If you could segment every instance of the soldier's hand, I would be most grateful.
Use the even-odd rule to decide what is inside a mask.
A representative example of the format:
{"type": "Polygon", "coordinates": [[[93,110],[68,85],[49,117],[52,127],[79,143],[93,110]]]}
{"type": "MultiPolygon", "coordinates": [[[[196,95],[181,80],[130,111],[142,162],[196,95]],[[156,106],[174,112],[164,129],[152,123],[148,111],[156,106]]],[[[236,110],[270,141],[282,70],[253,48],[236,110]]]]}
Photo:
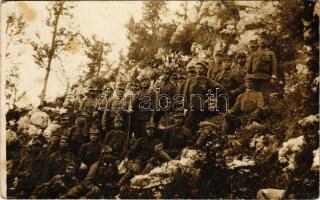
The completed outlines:
{"type": "Polygon", "coordinates": [[[155,144],[154,151],[156,152],[162,150],[164,146],[163,143],[161,143],[156,145],[155,144]]]}
{"type": "Polygon", "coordinates": [[[87,165],[86,164],[82,162],[79,168],[81,170],[86,170],[87,169],[87,165]]]}

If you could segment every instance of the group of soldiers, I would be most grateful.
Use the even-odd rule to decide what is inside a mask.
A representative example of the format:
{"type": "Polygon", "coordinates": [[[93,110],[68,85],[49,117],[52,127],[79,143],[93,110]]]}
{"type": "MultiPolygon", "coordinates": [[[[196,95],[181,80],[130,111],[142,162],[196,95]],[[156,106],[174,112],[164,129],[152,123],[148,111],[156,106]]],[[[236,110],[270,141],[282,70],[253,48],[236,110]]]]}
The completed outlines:
{"type": "Polygon", "coordinates": [[[140,76],[128,83],[120,82],[116,83],[115,87],[109,83],[104,84],[100,89],[94,82],[90,83],[88,92],[78,105],[75,101],[64,107],[68,110],[57,117],[61,127],[53,132],[47,141],[41,135],[29,137],[28,145],[18,147],[23,153],[17,163],[12,174],[8,179],[8,195],[27,198],[114,198],[122,188],[130,184],[130,179],[138,174],[145,174],[165,162],[175,159],[179,159],[182,149],[186,147],[201,148],[210,132],[217,129],[222,135],[234,134],[234,131],[249,120],[260,120],[264,115],[273,85],[277,83],[278,77],[277,61],[274,53],[266,48],[267,38],[261,37],[256,41],[250,42],[250,53],[239,52],[233,57],[222,51],[215,51],[214,60],[209,62],[198,60],[192,60],[178,72],[166,68],[161,72],[161,76],[153,80],[147,76],[140,76]],[[221,102],[203,101],[199,98],[189,99],[191,94],[206,96],[209,90],[216,91],[228,100],[221,102]],[[216,116],[222,116],[223,120],[222,124],[217,124],[210,120],[216,116]],[[214,111],[209,108],[216,106],[224,107],[228,104],[225,109],[214,111]],[[182,101],[177,101],[177,96],[184,97],[182,101]],[[160,98],[161,94],[166,94],[166,98],[160,98]]]}

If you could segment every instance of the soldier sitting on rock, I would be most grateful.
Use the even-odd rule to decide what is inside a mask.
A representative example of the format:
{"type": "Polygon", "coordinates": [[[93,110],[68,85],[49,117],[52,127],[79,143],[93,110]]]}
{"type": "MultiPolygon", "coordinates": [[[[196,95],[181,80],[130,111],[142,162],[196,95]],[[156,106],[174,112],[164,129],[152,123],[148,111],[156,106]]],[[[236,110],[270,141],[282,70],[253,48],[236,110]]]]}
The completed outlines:
{"type": "Polygon", "coordinates": [[[191,139],[191,134],[190,130],[183,125],[184,121],[184,116],[182,112],[176,112],[174,116],[175,120],[174,119],[175,122],[174,126],[167,129],[164,132],[162,140],[164,142],[155,146],[155,150],[156,154],[166,161],[170,161],[170,160],[174,159],[180,155],[182,149],[185,148],[190,141],[191,139]]]}
{"type": "Polygon", "coordinates": [[[88,115],[85,113],[81,113],[77,118],[75,126],[71,127],[69,132],[70,142],[69,149],[76,155],[77,155],[82,144],[89,141],[87,140],[89,139],[88,132],[90,130],[88,130],[90,126],[86,123],[86,120],[88,115]]]}
{"type": "Polygon", "coordinates": [[[265,105],[264,100],[263,94],[260,92],[256,90],[256,84],[254,78],[254,76],[250,75],[252,76],[247,76],[245,82],[246,91],[238,96],[234,105],[230,110],[226,112],[222,130],[224,134],[229,134],[234,132],[236,128],[238,128],[242,123],[239,118],[240,117],[236,117],[240,115],[248,118],[248,117],[252,120],[257,120],[262,116],[265,105]]]}
{"type": "Polygon", "coordinates": [[[75,174],[77,166],[74,162],[71,162],[67,164],[67,165],[64,173],[56,175],[49,181],[48,182],[36,187],[31,197],[32,199],[37,198],[61,198],[61,196],[65,194],[68,190],[78,184],[78,180],[75,176],[75,174]]]}
{"type": "MultiPolygon", "coordinates": [[[[45,161],[41,155],[40,157],[40,152],[42,144],[40,140],[38,139],[34,139],[30,145],[28,149],[28,151],[21,159],[17,168],[16,172],[16,176],[14,186],[12,189],[16,192],[14,192],[15,195],[20,194],[24,197],[29,197],[29,196],[36,185],[41,184],[42,181],[44,181],[44,171],[45,161]]],[[[8,192],[10,196],[10,191],[8,191],[8,192]]]]}
{"type": "Polygon", "coordinates": [[[81,183],[72,188],[63,196],[60,198],[114,198],[115,193],[117,192],[117,188],[115,188],[115,182],[118,178],[118,172],[115,160],[112,154],[113,152],[111,148],[107,145],[102,147],[100,156],[98,160],[93,164],[92,164],[86,177],[81,183]]]}
{"type": "Polygon", "coordinates": [[[118,183],[119,185],[123,185],[124,184],[135,174],[137,174],[141,172],[146,173],[152,169],[155,161],[157,160],[156,155],[154,151],[155,146],[161,142],[161,141],[157,134],[156,129],[156,124],[153,122],[148,122],[145,127],[146,131],[146,136],[141,137],[134,141],[134,143],[130,149],[128,153],[128,157],[129,161],[127,162],[128,166],[127,167],[128,172],[122,177],[118,183]]]}

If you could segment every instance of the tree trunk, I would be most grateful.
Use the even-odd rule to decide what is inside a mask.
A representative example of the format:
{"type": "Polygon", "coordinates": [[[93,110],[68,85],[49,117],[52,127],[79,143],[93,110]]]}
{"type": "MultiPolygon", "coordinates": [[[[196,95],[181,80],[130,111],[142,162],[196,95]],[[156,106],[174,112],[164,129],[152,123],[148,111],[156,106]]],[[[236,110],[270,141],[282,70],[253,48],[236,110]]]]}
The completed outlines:
{"type": "Polygon", "coordinates": [[[51,71],[51,66],[55,51],[56,47],[55,47],[57,31],[59,19],[63,6],[63,4],[62,4],[59,11],[56,16],[56,18],[54,24],[54,28],[52,37],[50,50],[50,54],[48,57],[48,63],[46,69],[46,73],[44,81],[44,86],[40,96],[40,106],[43,106],[46,95],[48,82],[49,75],[51,71]]]}

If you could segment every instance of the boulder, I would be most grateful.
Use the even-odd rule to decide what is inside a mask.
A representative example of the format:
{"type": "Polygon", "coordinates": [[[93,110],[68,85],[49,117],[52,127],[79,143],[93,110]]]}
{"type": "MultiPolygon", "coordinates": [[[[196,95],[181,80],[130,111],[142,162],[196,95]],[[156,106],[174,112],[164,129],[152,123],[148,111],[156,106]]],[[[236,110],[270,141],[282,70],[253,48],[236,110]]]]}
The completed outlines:
{"type": "Polygon", "coordinates": [[[269,189],[260,189],[257,193],[257,199],[269,199],[276,200],[283,199],[286,191],[285,190],[275,189],[267,188],[269,189]]]}
{"type": "Polygon", "coordinates": [[[313,159],[313,163],[311,169],[313,171],[319,171],[319,165],[320,159],[319,161],[320,157],[319,156],[320,152],[320,148],[319,148],[313,151],[313,153],[314,158],[313,159]]]}
{"type": "Polygon", "coordinates": [[[32,125],[39,127],[37,128],[45,129],[48,125],[49,118],[48,114],[37,109],[35,111],[34,109],[31,113],[30,121],[32,125]]]}

